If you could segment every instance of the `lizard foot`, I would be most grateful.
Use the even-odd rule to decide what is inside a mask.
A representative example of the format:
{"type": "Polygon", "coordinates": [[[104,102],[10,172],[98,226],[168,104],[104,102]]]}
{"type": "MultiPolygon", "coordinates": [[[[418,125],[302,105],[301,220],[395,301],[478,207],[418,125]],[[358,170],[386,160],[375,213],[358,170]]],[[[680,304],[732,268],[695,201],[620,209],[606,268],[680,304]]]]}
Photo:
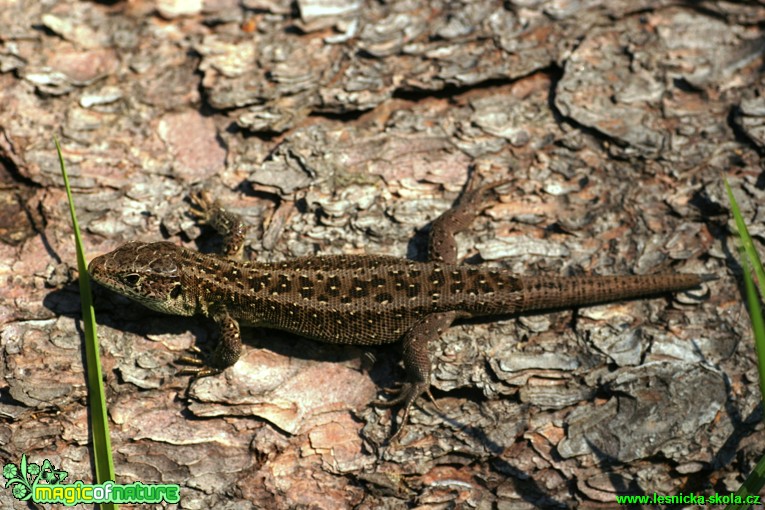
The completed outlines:
{"type": "Polygon", "coordinates": [[[226,210],[218,201],[213,199],[208,191],[202,190],[188,195],[191,202],[189,214],[194,217],[199,224],[210,226],[223,236],[223,247],[221,253],[227,257],[232,257],[240,252],[244,243],[248,227],[242,218],[238,215],[226,210]]]}
{"type": "Polygon", "coordinates": [[[495,198],[499,196],[497,189],[513,182],[513,180],[508,178],[488,183],[475,187],[472,179],[468,184],[468,188],[465,192],[461,200],[462,201],[472,203],[471,207],[476,208],[484,207],[491,197],[495,198]]]}
{"type": "Polygon", "coordinates": [[[208,366],[202,356],[202,351],[195,345],[188,349],[191,351],[191,355],[178,357],[177,361],[195,366],[181,368],[177,373],[177,375],[191,375],[195,378],[206,377],[206,376],[215,375],[222,372],[222,370],[208,366]]]}
{"type": "Polygon", "coordinates": [[[218,207],[215,201],[206,190],[200,190],[200,191],[192,193],[189,196],[192,205],[189,209],[189,214],[193,216],[200,224],[209,224],[214,214],[215,207],[218,207]]]}
{"type": "Polygon", "coordinates": [[[419,396],[425,392],[433,403],[437,410],[441,410],[435,401],[430,390],[430,384],[421,382],[406,382],[399,383],[393,388],[387,388],[383,390],[384,393],[394,395],[394,398],[390,400],[376,400],[372,404],[379,407],[391,407],[399,405],[403,405],[403,412],[397,431],[389,438],[389,444],[397,441],[400,437],[407,424],[411,408],[419,396]]]}

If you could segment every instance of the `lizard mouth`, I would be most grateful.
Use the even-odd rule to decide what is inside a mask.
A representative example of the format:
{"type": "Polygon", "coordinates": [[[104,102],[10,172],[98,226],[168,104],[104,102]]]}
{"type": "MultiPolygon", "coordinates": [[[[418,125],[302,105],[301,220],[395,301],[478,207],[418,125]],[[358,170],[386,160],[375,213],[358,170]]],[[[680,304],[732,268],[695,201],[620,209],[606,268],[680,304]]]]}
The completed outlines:
{"type": "Polygon", "coordinates": [[[105,287],[127,295],[132,298],[140,297],[138,293],[132,286],[139,283],[139,274],[126,273],[126,266],[116,259],[114,251],[106,254],[98,256],[91,261],[88,266],[88,272],[91,278],[99,284],[105,287]]]}
{"type": "Polygon", "coordinates": [[[104,255],[94,258],[89,264],[87,270],[91,278],[99,283],[103,283],[104,278],[105,256],[104,255]]]}
{"type": "Polygon", "coordinates": [[[108,269],[108,254],[96,257],[88,264],[88,272],[91,278],[99,284],[111,290],[114,290],[126,293],[132,298],[133,294],[130,288],[119,284],[117,279],[113,276],[116,274],[108,269]]]}
{"type": "Polygon", "coordinates": [[[88,272],[92,279],[104,286],[111,289],[121,291],[125,290],[129,291],[131,285],[138,283],[139,275],[135,274],[135,281],[131,282],[129,278],[129,273],[126,273],[133,260],[129,257],[123,255],[141,246],[136,241],[122,246],[118,249],[96,257],[88,264],[88,272]]]}

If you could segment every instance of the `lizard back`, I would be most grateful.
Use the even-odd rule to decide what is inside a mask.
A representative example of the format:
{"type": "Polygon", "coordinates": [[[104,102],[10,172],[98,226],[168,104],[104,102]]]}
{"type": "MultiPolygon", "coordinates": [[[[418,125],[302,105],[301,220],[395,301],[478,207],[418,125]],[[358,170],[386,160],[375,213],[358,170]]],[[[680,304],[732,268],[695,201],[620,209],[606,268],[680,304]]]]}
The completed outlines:
{"type": "Polygon", "coordinates": [[[167,242],[130,244],[93,260],[89,270],[97,281],[156,310],[183,315],[202,314],[208,316],[224,311],[247,324],[284,330],[325,342],[368,345],[395,342],[420,319],[432,313],[455,311],[462,317],[514,314],[525,311],[570,307],[658,294],[695,287],[705,279],[699,275],[677,274],[641,276],[517,277],[508,271],[491,267],[435,262],[417,262],[390,256],[362,255],[304,256],[280,263],[239,262],[186,249],[167,242]]]}

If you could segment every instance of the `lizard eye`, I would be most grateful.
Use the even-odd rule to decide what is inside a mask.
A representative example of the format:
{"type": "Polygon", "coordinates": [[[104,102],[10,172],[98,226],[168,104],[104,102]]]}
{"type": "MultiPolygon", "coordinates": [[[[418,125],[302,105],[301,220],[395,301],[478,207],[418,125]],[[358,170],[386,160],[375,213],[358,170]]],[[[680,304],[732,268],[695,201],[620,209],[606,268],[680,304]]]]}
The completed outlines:
{"type": "Polygon", "coordinates": [[[140,276],[138,274],[132,273],[126,275],[122,277],[122,279],[126,284],[130,286],[134,286],[138,284],[140,280],[140,276]]]}

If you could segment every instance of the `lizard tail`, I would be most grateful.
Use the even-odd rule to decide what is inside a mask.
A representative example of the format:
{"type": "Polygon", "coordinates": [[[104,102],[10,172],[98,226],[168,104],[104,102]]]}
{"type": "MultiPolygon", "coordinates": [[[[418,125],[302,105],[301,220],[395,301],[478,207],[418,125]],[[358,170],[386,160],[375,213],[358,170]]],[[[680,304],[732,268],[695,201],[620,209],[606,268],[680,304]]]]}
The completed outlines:
{"type": "Polygon", "coordinates": [[[704,282],[716,279],[715,275],[704,275],[673,273],[669,274],[614,276],[550,277],[536,277],[522,278],[521,300],[515,312],[576,307],[653,296],[697,288],[704,282]]]}

